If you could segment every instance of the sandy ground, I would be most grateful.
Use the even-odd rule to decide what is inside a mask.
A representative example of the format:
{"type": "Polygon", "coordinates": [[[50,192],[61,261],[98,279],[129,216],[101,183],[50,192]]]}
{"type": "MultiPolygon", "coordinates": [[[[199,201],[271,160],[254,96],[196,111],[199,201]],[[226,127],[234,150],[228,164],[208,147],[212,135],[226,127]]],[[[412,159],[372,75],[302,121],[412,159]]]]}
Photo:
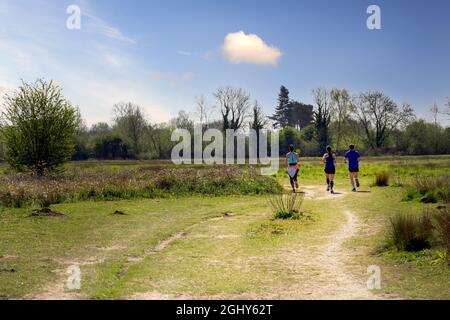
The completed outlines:
{"type": "MultiPolygon", "coordinates": [[[[277,258],[284,262],[286,266],[298,281],[294,281],[286,287],[274,287],[268,292],[263,294],[249,293],[234,295],[202,296],[176,295],[169,295],[156,292],[137,293],[128,298],[133,299],[153,300],[176,299],[280,299],[295,300],[302,299],[306,300],[315,299],[379,299],[394,298],[374,294],[367,287],[366,281],[368,276],[364,277],[367,266],[360,266],[353,263],[353,257],[361,253],[344,246],[344,243],[358,233],[362,227],[361,223],[354,213],[345,209],[342,213],[344,220],[337,231],[326,236],[326,241],[322,244],[317,246],[303,247],[299,246],[286,250],[280,251],[277,258]]],[[[67,276],[65,270],[55,270],[60,276],[61,280],[48,286],[40,293],[28,296],[25,298],[42,300],[51,299],[80,299],[87,298],[80,294],[65,290],[65,280],[67,276]]],[[[121,272],[126,273],[127,269],[133,264],[141,262],[145,257],[156,252],[161,252],[175,240],[184,237],[187,231],[199,225],[198,223],[167,239],[145,252],[143,256],[129,259],[121,272]]],[[[341,191],[334,195],[327,193],[322,186],[301,186],[306,198],[318,201],[325,199],[332,201],[347,194],[341,191]]],[[[59,261],[65,265],[76,264],[80,265],[93,264],[101,261],[93,257],[85,261],[59,261]]],[[[218,218],[213,218],[201,223],[206,223],[218,218]]]]}

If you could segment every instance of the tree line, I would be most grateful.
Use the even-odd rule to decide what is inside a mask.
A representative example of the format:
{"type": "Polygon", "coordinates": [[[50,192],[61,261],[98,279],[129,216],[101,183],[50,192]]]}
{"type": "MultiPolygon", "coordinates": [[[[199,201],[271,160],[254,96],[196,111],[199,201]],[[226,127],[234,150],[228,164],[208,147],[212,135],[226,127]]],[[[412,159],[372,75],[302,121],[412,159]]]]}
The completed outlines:
{"type": "Polygon", "coordinates": [[[245,89],[228,86],[219,88],[212,94],[212,103],[202,95],[196,100],[196,111],[192,114],[182,111],[167,123],[154,123],[148,120],[141,106],[131,102],[122,102],[112,106],[113,123],[99,122],[87,128],[78,110],[69,103],[62,94],[62,89],[50,81],[38,80],[34,83],[23,83],[15,93],[4,97],[0,129],[0,158],[10,162],[15,169],[30,168],[39,174],[57,167],[63,160],[110,159],[169,159],[175,142],[171,141],[171,134],[175,128],[182,128],[193,132],[196,125],[204,130],[211,128],[222,130],[233,129],[245,133],[250,128],[258,132],[263,129],[279,131],[281,156],[292,143],[306,156],[318,156],[330,145],[341,154],[348,144],[356,144],[361,152],[368,154],[409,154],[414,155],[450,153],[450,127],[442,127],[438,119],[450,116],[450,100],[443,108],[434,104],[430,110],[433,121],[417,119],[410,105],[406,103],[400,104],[380,91],[370,91],[352,94],[345,89],[316,88],[312,90],[313,106],[293,99],[285,86],[281,86],[273,115],[265,116],[260,105],[245,89]]]}

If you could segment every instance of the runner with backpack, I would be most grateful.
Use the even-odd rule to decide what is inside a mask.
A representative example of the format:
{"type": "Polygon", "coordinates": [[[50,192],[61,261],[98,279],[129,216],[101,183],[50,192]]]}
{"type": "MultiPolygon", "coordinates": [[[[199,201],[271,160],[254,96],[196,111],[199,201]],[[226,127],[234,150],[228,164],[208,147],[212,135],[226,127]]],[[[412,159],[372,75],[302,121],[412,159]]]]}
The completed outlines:
{"type": "Polygon", "coordinates": [[[292,188],[292,192],[293,190],[294,194],[299,187],[298,180],[298,174],[300,169],[299,162],[299,158],[298,154],[294,151],[294,146],[290,145],[289,149],[291,150],[286,154],[285,164],[286,163],[288,174],[290,179],[290,183],[292,188]]]}

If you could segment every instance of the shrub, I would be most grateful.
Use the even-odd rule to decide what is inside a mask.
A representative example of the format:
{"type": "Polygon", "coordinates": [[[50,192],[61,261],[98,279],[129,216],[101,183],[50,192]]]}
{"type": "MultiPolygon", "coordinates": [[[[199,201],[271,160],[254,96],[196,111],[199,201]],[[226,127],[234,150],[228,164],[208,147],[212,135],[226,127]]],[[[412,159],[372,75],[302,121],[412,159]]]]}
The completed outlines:
{"type": "Polygon", "coordinates": [[[441,208],[435,216],[436,224],[436,228],[439,234],[439,241],[442,246],[447,253],[448,254],[450,254],[450,209],[447,207],[443,207],[445,208],[441,208]]]}
{"type": "Polygon", "coordinates": [[[389,185],[389,180],[390,176],[388,172],[379,172],[381,173],[377,173],[375,179],[374,186],[384,187],[389,185]]]}
{"type": "Polygon", "coordinates": [[[418,251],[432,247],[431,246],[431,242],[433,231],[433,226],[431,220],[431,215],[427,212],[425,212],[420,216],[409,214],[399,214],[390,218],[391,228],[390,233],[391,241],[398,250],[407,251],[418,251]]]}
{"type": "Polygon", "coordinates": [[[425,203],[435,203],[441,200],[446,203],[449,203],[450,199],[450,176],[416,176],[412,181],[409,186],[407,192],[411,195],[415,193],[421,198],[420,200],[425,203]]]}
{"type": "Polygon", "coordinates": [[[270,202],[272,209],[274,212],[274,219],[294,219],[298,218],[301,214],[300,210],[304,199],[304,195],[299,195],[296,193],[290,193],[288,194],[284,194],[274,195],[270,198],[270,202]]]}
{"type": "Polygon", "coordinates": [[[74,138],[79,121],[79,116],[76,109],[62,96],[62,89],[53,83],[40,79],[32,84],[23,82],[18,91],[11,95],[6,95],[3,116],[5,123],[2,132],[6,147],[6,160],[11,167],[18,171],[25,171],[30,170],[41,176],[48,171],[54,171],[72,155],[74,147],[74,138]]]}

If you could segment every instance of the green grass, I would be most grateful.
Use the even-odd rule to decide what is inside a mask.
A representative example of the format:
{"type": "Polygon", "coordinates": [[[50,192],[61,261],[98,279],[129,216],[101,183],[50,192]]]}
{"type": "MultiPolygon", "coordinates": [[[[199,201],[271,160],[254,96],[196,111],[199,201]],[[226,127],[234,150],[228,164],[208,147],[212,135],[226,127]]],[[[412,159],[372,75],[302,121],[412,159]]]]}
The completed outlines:
{"type": "MultiPolygon", "coordinates": [[[[325,273],[322,267],[308,262],[321,253],[316,249],[331,240],[330,236],[344,223],[344,210],[351,210],[362,223],[361,231],[344,245],[351,252],[359,252],[352,258],[362,271],[354,275],[364,283],[366,279],[365,267],[372,264],[380,265],[382,273],[382,289],[377,293],[412,299],[450,299],[450,266],[435,263],[440,249],[436,247],[413,253],[398,251],[386,242],[389,218],[400,213],[421,214],[425,208],[432,209],[442,204],[424,204],[416,197],[406,200],[407,187],[417,174],[425,176],[445,176],[450,174],[450,157],[385,157],[381,158],[364,158],[361,164],[360,179],[362,183],[361,192],[338,197],[332,201],[305,198],[302,209],[306,216],[296,220],[274,220],[267,196],[260,195],[192,196],[187,193],[181,197],[171,198],[98,201],[82,201],[53,205],[52,209],[65,214],[64,218],[48,217],[29,217],[33,207],[0,209],[0,298],[19,298],[40,292],[60,280],[70,263],[80,263],[82,274],[82,295],[87,298],[100,299],[128,298],[152,292],[173,296],[181,294],[204,298],[244,296],[250,298],[260,295],[281,293],[303,286],[314,288],[313,277],[325,273]],[[389,172],[392,181],[388,187],[370,187],[378,172],[389,172]],[[163,251],[148,254],[148,250],[179,232],[181,237],[173,240],[163,251]],[[112,215],[115,210],[124,211],[125,215],[112,215]]],[[[171,167],[168,162],[150,162],[119,161],[69,163],[66,172],[120,172],[124,170],[138,170],[142,167],[171,167]]],[[[318,159],[303,159],[299,185],[319,185],[325,187],[323,165],[318,159]]],[[[350,190],[346,169],[340,158],[335,188],[337,192],[350,190]]],[[[283,185],[290,183],[283,167],[275,177],[283,185]]],[[[0,170],[8,171],[3,165],[0,170]]]]}

